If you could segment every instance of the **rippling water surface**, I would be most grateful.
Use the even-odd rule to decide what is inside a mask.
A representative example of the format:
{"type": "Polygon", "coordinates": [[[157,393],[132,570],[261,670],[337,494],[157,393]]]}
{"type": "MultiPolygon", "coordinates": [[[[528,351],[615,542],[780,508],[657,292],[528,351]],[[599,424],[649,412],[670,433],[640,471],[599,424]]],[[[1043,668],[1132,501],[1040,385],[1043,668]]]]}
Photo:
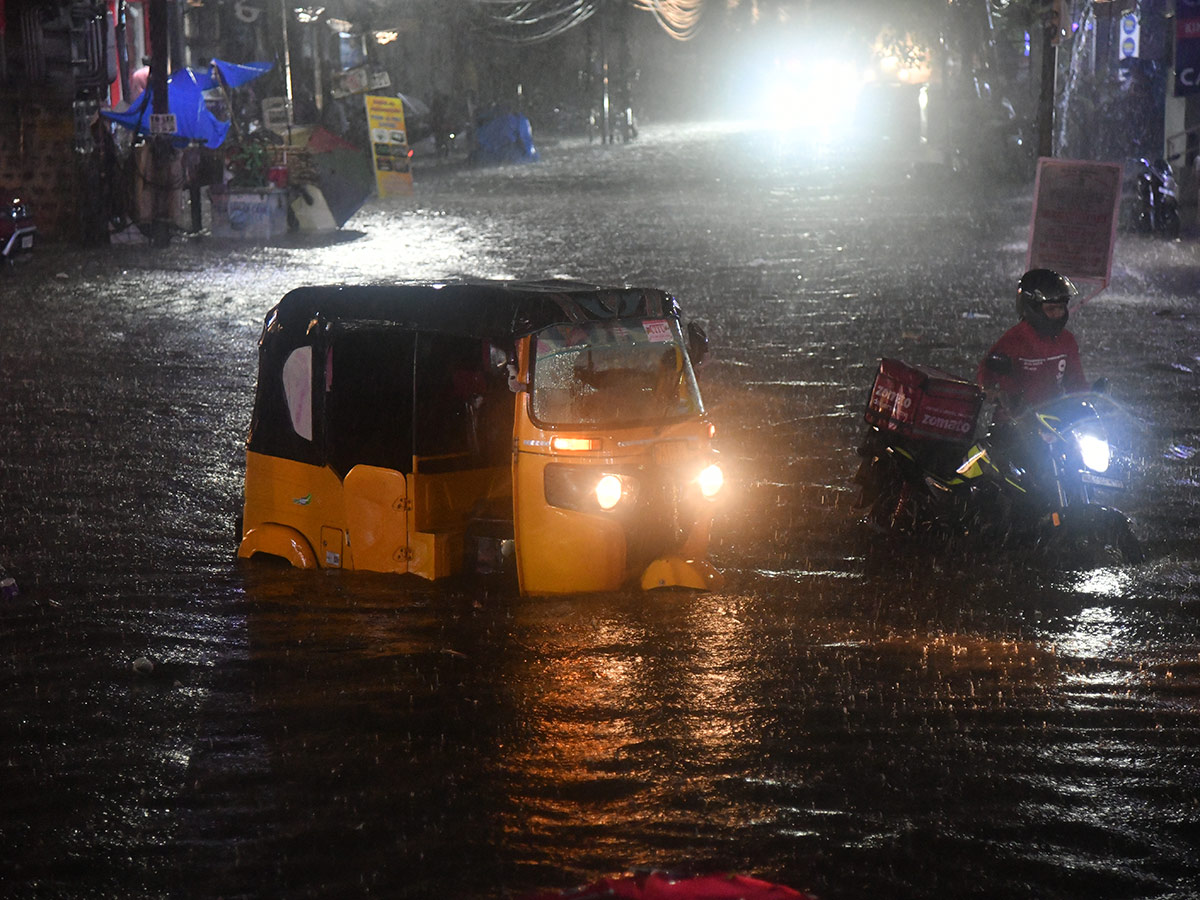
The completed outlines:
{"type": "Polygon", "coordinates": [[[0,334],[0,560],[19,580],[22,596],[0,608],[1,891],[16,897],[314,896],[500,897],[581,883],[634,866],[735,869],[835,898],[1192,898],[1200,894],[1200,641],[1197,560],[1200,407],[1195,244],[1119,239],[1112,287],[1072,317],[1089,372],[1114,381],[1113,435],[1135,462],[1135,487],[1124,500],[1151,557],[1140,567],[1055,573],[1016,560],[956,561],[870,541],[856,529],[848,488],[865,392],[878,357],[886,353],[966,373],[1008,321],[1028,225],[1029,193],[909,178],[895,161],[791,154],[762,136],[735,128],[658,128],[632,146],[557,145],[534,167],[423,172],[412,201],[368,204],[337,240],[295,240],[267,249],[181,239],[165,252],[129,244],[93,252],[50,246],[0,287],[6,326],[0,334]],[[287,288],[305,283],[461,276],[569,277],[665,286],[708,328],[714,350],[701,378],[733,480],[714,534],[714,557],[729,579],[723,592],[521,598],[501,588],[237,565],[233,540],[262,314],[287,288]]]}

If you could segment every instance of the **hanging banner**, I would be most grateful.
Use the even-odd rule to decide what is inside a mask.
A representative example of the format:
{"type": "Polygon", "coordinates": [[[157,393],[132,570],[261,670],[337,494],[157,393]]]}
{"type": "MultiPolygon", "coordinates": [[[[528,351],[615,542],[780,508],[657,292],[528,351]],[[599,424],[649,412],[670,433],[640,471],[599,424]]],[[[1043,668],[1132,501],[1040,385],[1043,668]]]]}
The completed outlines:
{"type": "Polygon", "coordinates": [[[1174,96],[1183,96],[1200,93],[1200,3],[1187,4],[1184,0],[1179,0],[1178,15],[1176,26],[1175,67],[1174,96]]]}
{"type": "Polygon", "coordinates": [[[413,187],[410,162],[410,150],[407,139],[402,101],[396,97],[366,95],[364,99],[372,150],[372,156],[378,196],[382,198],[390,196],[407,196],[413,194],[413,187]]]}
{"type": "Polygon", "coordinates": [[[1044,158],[1038,160],[1026,269],[1048,268],[1074,279],[1096,285],[1095,291],[1076,302],[1085,302],[1105,288],[1110,281],[1123,173],[1121,164],[1044,158]]]}

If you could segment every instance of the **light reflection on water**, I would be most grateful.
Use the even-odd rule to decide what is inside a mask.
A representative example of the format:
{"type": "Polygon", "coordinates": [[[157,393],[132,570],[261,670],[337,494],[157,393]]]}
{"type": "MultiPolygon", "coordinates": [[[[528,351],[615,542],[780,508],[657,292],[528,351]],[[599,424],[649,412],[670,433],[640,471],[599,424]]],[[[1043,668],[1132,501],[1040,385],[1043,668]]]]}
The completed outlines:
{"type": "Polygon", "coordinates": [[[509,279],[514,275],[495,251],[497,242],[487,221],[471,221],[459,216],[439,214],[419,208],[395,210],[380,206],[353,224],[367,232],[357,240],[305,252],[312,255],[309,262],[323,271],[337,274],[336,280],[356,282],[437,280],[452,272],[479,278],[509,279]]]}
{"type": "Polygon", "coordinates": [[[1078,593],[1114,598],[1123,596],[1133,584],[1133,577],[1128,569],[1112,567],[1095,569],[1080,574],[1072,586],[1078,593]]]}
{"type": "Polygon", "coordinates": [[[760,577],[770,579],[789,579],[800,580],[808,578],[828,578],[862,580],[866,577],[863,572],[827,570],[793,569],[787,570],[753,569],[754,574],[760,577]]]}

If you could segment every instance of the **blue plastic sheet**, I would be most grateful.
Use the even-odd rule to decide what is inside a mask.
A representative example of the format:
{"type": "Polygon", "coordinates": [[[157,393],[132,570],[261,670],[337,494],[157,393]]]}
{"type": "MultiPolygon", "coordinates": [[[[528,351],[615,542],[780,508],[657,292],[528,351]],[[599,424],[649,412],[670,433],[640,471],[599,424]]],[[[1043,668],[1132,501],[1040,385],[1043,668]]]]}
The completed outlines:
{"type": "Polygon", "coordinates": [[[221,77],[229,88],[237,88],[269,71],[275,65],[270,62],[233,63],[218,59],[213,59],[213,63],[220,73],[221,77]]]}
{"type": "MultiPolygon", "coordinates": [[[[200,141],[210,148],[218,148],[224,141],[231,123],[220,121],[207,108],[204,92],[221,86],[213,71],[187,68],[173,73],[168,79],[168,109],[176,118],[177,131],[174,136],[177,143],[200,141]]],[[[148,88],[137,97],[126,111],[101,110],[102,115],[128,128],[144,133],[150,133],[150,116],[153,111],[153,88],[148,88]]],[[[273,67],[272,63],[237,64],[214,59],[213,63],[225,83],[232,88],[238,87],[262,75],[273,67]]]]}
{"type": "Polygon", "coordinates": [[[524,115],[506,112],[500,112],[486,119],[478,128],[476,136],[477,144],[476,161],[482,163],[537,162],[539,156],[533,142],[532,131],[529,119],[524,115]]]}

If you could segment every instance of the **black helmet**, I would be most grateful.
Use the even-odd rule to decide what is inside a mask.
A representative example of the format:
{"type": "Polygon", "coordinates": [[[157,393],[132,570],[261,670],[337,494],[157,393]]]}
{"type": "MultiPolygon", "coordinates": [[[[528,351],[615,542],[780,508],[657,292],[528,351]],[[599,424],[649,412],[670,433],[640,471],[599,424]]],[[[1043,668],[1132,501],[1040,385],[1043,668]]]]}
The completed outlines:
{"type": "Polygon", "coordinates": [[[1019,317],[1028,321],[1039,334],[1048,337],[1053,337],[1060,333],[1066,325],[1067,319],[1066,315],[1059,319],[1048,319],[1041,308],[1044,303],[1068,303],[1078,292],[1072,282],[1066,277],[1048,269],[1033,269],[1026,272],[1019,281],[1016,306],[1019,317]]]}

